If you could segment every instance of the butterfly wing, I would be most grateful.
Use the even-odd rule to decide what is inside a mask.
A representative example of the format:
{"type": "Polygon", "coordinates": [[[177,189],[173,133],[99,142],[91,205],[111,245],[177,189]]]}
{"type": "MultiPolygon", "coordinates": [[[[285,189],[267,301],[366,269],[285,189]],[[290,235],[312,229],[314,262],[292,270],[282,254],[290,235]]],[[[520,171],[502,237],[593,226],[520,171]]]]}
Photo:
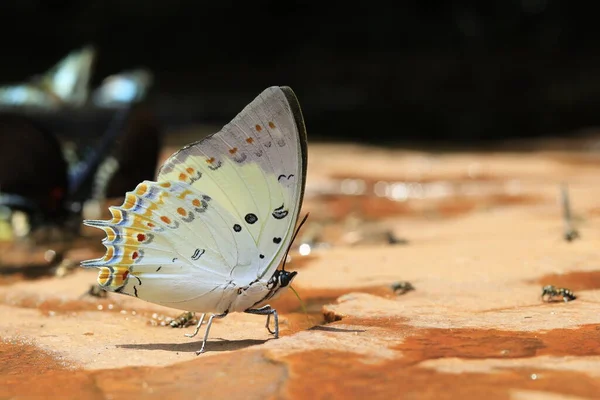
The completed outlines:
{"type": "Polygon", "coordinates": [[[176,153],[162,166],[157,182],[142,182],[134,191],[127,193],[124,205],[110,208],[114,219],[107,221],[85,221],[87,225],[103,229],[108,237],[103,241],[108,250],[103,258],[84,262],[83,266],[100,268],[98,282],[106,289],[132,295],[153,302],[187,310],[221,312],[228,308],[236,288],[271,276],[281,261],[290,242],[302,201],[306,171],[306,136],[299,104],[290,88],[271,87],[267,89],[219,132],[199,142],[187,146],[176,153]]]}
{"type": "Polygon", "coordinates": [[[93,46],[87,46],[70,53],[40,77],[34,77],[33,81],[64,103],[79,106],[83,105],[87,99],[89,90],[89,84],[93,65],[96,53],[93,46]]]}
{"type": "Polygon", "coordinates": [[[172,156],[162,167],[159,174],[159,181],[181,181],[201,190],[231,213],[243,230],[250,232],[253,242],[259,250],[258,269],[247,270],[247,279],[253,280],[271,276],[281,261],[292,237],[293,232],[302,203],[306,174],[307,156],[306,133],[299,104],[293,91],[287,87],[270,87],[263,92],[219,132],[199,142],[189,145],[172,156]]]}

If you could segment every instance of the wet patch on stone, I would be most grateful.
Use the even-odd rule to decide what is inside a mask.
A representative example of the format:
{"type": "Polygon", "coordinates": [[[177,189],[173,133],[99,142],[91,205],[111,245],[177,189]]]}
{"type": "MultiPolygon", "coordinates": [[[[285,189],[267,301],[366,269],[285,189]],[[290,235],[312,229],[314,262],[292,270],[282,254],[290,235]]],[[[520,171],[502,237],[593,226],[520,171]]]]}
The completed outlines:
{"type": "Polygon", "coordinates": [[[593,271],[575,271],[564,274],[547,274],[533,282],[528,283],[536,283],[540,285],[540,291],[543,286],[550,285],[567,288],[573,291],[600,289],[600,270],[593,271]]]}

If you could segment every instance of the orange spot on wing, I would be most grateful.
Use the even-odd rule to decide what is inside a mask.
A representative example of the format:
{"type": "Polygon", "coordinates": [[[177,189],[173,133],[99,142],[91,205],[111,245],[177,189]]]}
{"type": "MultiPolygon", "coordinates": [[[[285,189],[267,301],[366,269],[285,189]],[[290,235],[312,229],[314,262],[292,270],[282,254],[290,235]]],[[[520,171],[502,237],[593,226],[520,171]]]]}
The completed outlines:
{"type": "Polygon", "coordinates": [[[142,195],[147,192],[148,188],[146,184],[139,184],[136,190],[136,194],[141,195],[142,195]]]}
{"type": "Polygon", "coordinates": [[[127,279],[129,274],[129,270],[124,267],[119,267],[118,269],[113,276],[113,280],[111,283],[111,287],[119,287],[123,286],[127,279]],[[124,269],[123,272],[120,272],[121,269],[124,269]]]}
{"type": "Polygon", "coordinates": [[[148,221],[147,226],[151,228],[155,227],[155,225],[153,223],[149,222],[148,221]]]}
{"type": "Polygon", "coordinates": [[[186,180],[187,176],[186,174],[182,173],[180,173],[179,178],[179,180],[184,181],[186,180]]]}
{"type": "Polygon", "coordinates": [[[273,122],[269,122],[268,125],[271,129],[275,129],[275,124],[273,122]]]}
{"type": "Polygon", "coordinates": [[[116,240],[116,235],[113,229],[109,227],[106,227],[105,230],[107,237],[107,241],[113,241],[115,238],[116,240]]]}
{"type": "Polygon", "coordinates": [[[184,208],[180,207],[177,210],[178,214],[180,214],[182,216],[186,216],[187,214],[186,210],[184,208]]]}
{"type": "Polygon", "coordinates": [[[188,174],[192,174],[194,173],[194,169],[191,167],[187,167],[186,170],[188,173],[188,174]]]}
{"type": "Polygon", "coordinates": [[[116,270],[113,275],[112,274],[113,279],[110,285],[112,287],[120,287],[124,285],[125,284],[130,273],[127,267],[122,266],[118,266],[116,270]]]}
{"type": "Polygon", "coordinates": [[[140,234],[137,234],[137,240],[140,242],[142,242],[146,240],[146,235],[142,233],[138,233],[140,234]]]}
{"type": "Polygon", "coordinates": [[[112,215],[112,219],[111,223],[117,223],[121,221],[122,221],[122,211],[116,208],[112,207],[108,209],[110,211],[112,215]]]}
{"type": "Polygon", "coordinates": [[[199,199],[194,199],[193,201],[192,199],[192,203],[195,207],[199,207],[201,204],[201,203],[199,199]]]}
{"type": "Polygon", "coordinates": [[[143,214],[148,217],[152,217],[154,211],[158,209],[158,205],[155,203],[150,203],[150,205],[146,208],[146,212],[143,214]]]}
{"type": "Polygon", "coordinates": [[[137,259],[139,255],[137,251],[134,251],[131,256],[132,260],[133,260],[137,259]]]}
{"type": "Polygon", "coordinates": [[[143,219],[140,215],[134,214],[133,214],[129,216],[131,221],[131,223],[130,227],[141,228],[145,228],[145,224],[143,219]]]}
{"type": "Polygon", "coordinates": [[[216,158],[212,157],[208,159],[205,161],[209,164],[210,164],[214,163],[215,159],[216,158]]]}
{"type": "Polygon", "coordinates": [[[171,223],[171,221],[168,217],[164,216],[161,216],[160,218],[164,223],[169,224],[171,223]]]}
{"type": "MultiPolygon", "coordinates": [[[[158,204],[163,204],[166,202],[163,200],[171,195],[167,192],[163,192],[159,195],[159,199],[157,201],[158,204]]],[[[152,204],[155,205],[155,203],[152,204]]]]}
{"type": "Polygon", "coordinates": [[[254,141],[255,140],[251,137],[248,137],[246,140],[247,143],[252,144],[254,141]]]}
{"type": "Polygon", "coordinates": [[[134,207],[137,201],[137,197],[134,195],[130,193],[127,193],[125,200],[125,201],[122,207],[126,209],[130,209],[134,207]]]}
{"type": "Polygon", "coordinates": [[[192,192],[191,191],[186,189],[187,190],[185,190],[181,193],[178,195],[179,200],[180,199],[184,199],[188,194],[192,194],[192,192]]]}
{"type": "Polygon", "coordinates": [[[164,188],[168,188],[172,185],[171,184],[170,182],[164,182],[160,183],[160,186],[164,188]]]}
{"type": "Polygon", "coordinates": [[[108,247],[106,252],[103,258],[104,261],[108,261],[108,260],[112,259],[112,258],[114,254],[114,249],[111,245],[111,247],[108,247]]]}
{"type": "Polygon", "coordinates": [[[107,284],[110,277],[110,271],[108,268],[104,267],[102,267],[99,272],[97,280],[100,285],[104,286],[107,284]]]}
{"type": "Polygon", "coordinates": [[[262,130],[262,128],[258,123],[255,127],[258,132],[261,132],[262,130]]]}
{"type": "Polygon", "coordinates": [[[238,151],[237,147],[235,147],[229,150],[230,154],[234,154],[238,151]]]}

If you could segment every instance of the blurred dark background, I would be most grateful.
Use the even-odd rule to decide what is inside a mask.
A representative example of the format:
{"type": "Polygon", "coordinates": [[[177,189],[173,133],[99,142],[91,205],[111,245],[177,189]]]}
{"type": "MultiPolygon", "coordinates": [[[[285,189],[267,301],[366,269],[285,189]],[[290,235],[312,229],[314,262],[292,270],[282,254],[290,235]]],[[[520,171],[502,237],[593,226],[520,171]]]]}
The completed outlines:
{"type": "Polygon", "coordinates": [[[576,2],[555,0],[445,1],[383,2],[290,2],[257,0],[249,2],[172,0],[168,1],[124,0],[4,0],[0,4],[1,83],[21,81],[50,67],[71,50],[91,43],[99,50],[92,80],[95,85],[105,76],[128,68],[147,66],[156,76],[149,100],[167,129],[193,123],[226,123],[264,88],[273,85],[290,85],[301,100],[310,136],[378,143],[421,141],[468,143],[506,138],[572,134],[579,129],[600,126],[600,65],[597,15],[576,2]]]}

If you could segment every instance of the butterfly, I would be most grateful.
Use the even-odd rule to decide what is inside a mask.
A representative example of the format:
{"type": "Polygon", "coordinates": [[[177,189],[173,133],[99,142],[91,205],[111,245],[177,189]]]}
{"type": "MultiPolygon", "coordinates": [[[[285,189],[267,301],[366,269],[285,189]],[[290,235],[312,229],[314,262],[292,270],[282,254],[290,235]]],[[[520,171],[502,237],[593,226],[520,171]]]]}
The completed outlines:
{"type": "Polygon", "coordinates": [[[86,46],[70,53],[47,71],[31,78],[26,82],[0,86],[0,106],[35,107],[56,110],[64,106],[80,107],[84,105],[89,93],[89,84],[91,77],[92,69],[96,56],[96,49],[92,46],[86,46]]]}
{"type": "Polygon", "coordinates": [[[297,232],[295,228],[302,204],[306,179],[307,157],[306,131],[299,103],[290,87],[270,87],[265,90],[217,133],[184,147],[170,157],[161,167],[156,181],[144,181],[126,195],[122,206],[109,208],[112,220],[86,220],[83,224],[104,230],[106,253],[102,258],[84,261],[81,266],[99,268],[98,283],[102,288],[173,308],[202,313],[194,333],[186,336],[193,337],[198,333],[206,315],[210,313],[199,354],[204,351],[213,319],[224,317],[233,311],[267,316],[266,329],[277,338],[279,334],[278,313],[267,303],[290,285],[297,273],[285,270],[285,259],[297,232]],[[274,320],[274,331],[270,327],[271,316],[274,320]]]}

